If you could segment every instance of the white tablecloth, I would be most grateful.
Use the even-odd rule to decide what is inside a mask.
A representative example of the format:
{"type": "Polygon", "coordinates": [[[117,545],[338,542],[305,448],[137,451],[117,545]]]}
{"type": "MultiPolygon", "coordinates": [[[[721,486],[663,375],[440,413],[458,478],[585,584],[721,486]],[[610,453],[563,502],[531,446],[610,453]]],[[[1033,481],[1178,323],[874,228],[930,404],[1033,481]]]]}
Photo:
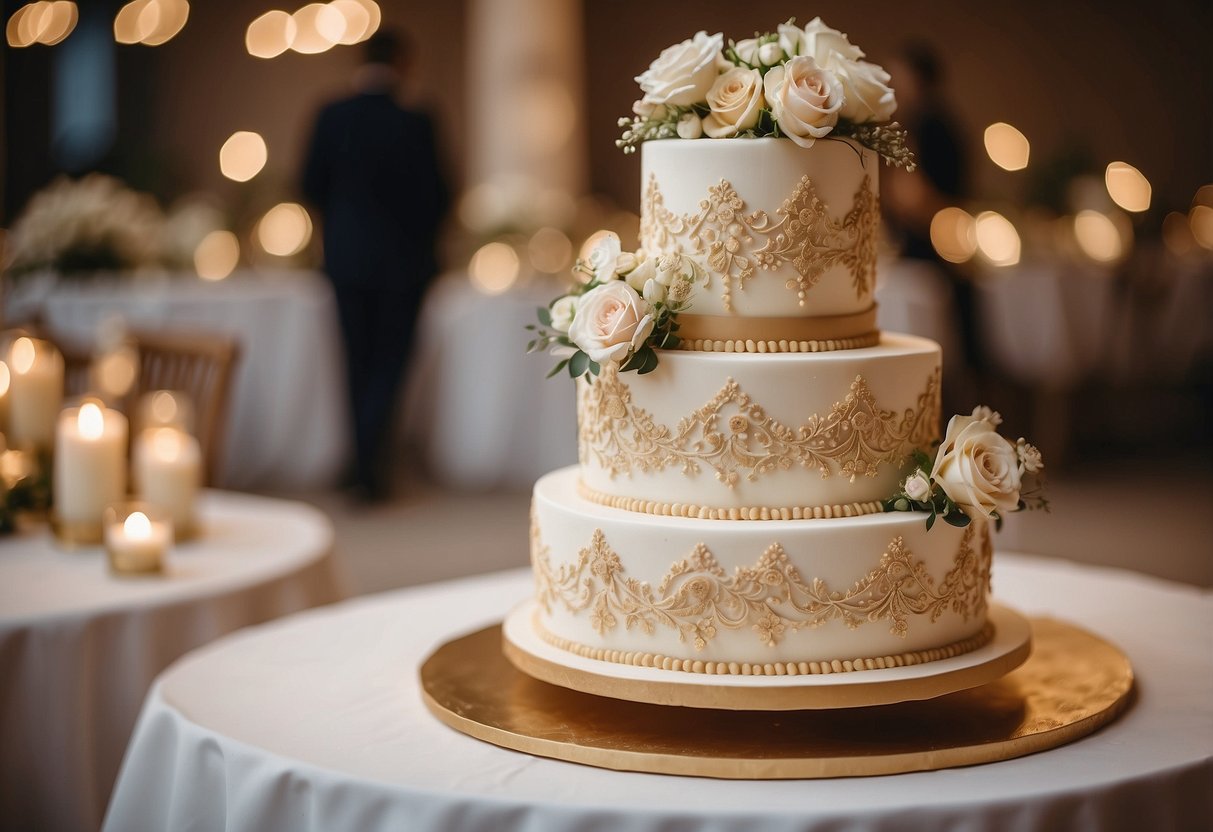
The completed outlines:
{"type": "Polygon", "coordinates": [[[242,350],[233,385],[225,440],[226,448],[216,485],[244,490],[286,489],[297,491],[326,485],[336,478],[349,446],[344,370],[335,307],[328,281],[318,273],[285,271],[281,272],[239,272],[220,282],[209,282],[187,275],[140,278],[121,277],[20,286],[9,300],[8,316],[18,320],[40,308],[46,325],[67,336],[92,341],[101,323],[116,315],[139,328],[199,330],[235,336],[242,350]]]}
{"type": "Polygon", "coordinates": [[[533,757],[480,742],[441,725],[422,705],[416,668],[432,649],[452,636],[492,623],[532,590],[528,571],[514,571],[353,601],[238,634],[187,656],[162,675],[147,700],[108,812],[105,828],[109,830],[411,830],[843,830],[1184,830],[1213,829],[1213,594],[1131,573],[1002,554],[996,559],[996,595],[1029,614],[1048,614],[1076,621],[1122,646],[1133,662],[1139,682],[1139,700],[1116,723],[1077,743],[1027,757],[983,766],[885,777],[812,781],[723,781],[610,771],[533,757]]]}
{"type": "Polygon", "coordinates": [[[339,599],[343,594],[333,570],[331,523],[316,510],[302,504],[207,491],[201,505],[203,536],[174,549],[164,577],[112,577],[99,547],[69,553],[56,549],[45,530],[0,541],[0,829],[96,829],[100,821],[143,698],[156,675],[182,654],[238,628],[339,599]]]}
{"type": "Polygon", "coordinates": [[[436,284],[429,293],[419,327],[418,348],[408,397],[409,431],[424,448],[429,471],[447,486],[476,489],[510,487],[528,489],[541,474],[576,461],[576,421],[574,388],[566,373],[562,378],[544,379],[557,360],[545,355],[526,354],[525,346],[532,336],[523,327],[536,322],[536,307],[546,306],[561,289],[547,284],[521,287],[493,297],[476,290],[464,275],[451,275],[436,284]]]}

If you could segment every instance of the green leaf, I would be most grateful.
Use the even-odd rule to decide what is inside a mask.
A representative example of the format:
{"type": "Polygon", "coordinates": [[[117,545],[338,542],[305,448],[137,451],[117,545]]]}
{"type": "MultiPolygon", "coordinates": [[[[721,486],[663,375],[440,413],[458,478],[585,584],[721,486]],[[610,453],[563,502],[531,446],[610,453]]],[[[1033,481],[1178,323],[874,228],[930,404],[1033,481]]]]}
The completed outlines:
{"type": "Polygon", "coordinates": [[[544,326],[551,326],[552,324],[551,312],[549,308],[545,307],[538,307],[537,312],[540,323],[544,326]]]}
{"type": "Polygon", "coordinates": [[[588,355],[584,351],[578,350],[568,361],[568,369],[571,377],[576,378],[584,374],[587,370],[591,362],[588,355]]]}
{"type": "Polygon", "coordinates": [[[962,511],[956,511],[945,515],[944,519],[949,524],[955,527],[964,528],[970,524],[971,519],[967,514],[962,511]]]}
{"type": "Polygon", "coordinates": [[[932,511],[926,522],[926,528],[928,531],[931,529],[935,522],[937,515],[935,511],[932,511]]]}
{"type": "Polygon", "coordinates": [[[597,362],[589,361],[588,368],[591,374],[594,376],[598,376],[601,370],[601,365],[597,362]]]}
{"type": "Polygon", "coordinates": [[[646,347],[640,351],[641,360],[641,364],[638,369],[638,374],[643,375],[651,372],[657,368],[658,364],[658,359],[655,351],[650,347],[646,347]]]}
{"type": "Polygon", "coordinates": [[[544,377],[549,379],[561,372],[569,363],[571,359],[563,359],[544,377]]]}
{"type": "Polygon", "coordinates": [[[904,498],[898,498],[893,503],[894,510],[900,511],[904,512],[910,510],[910,503],[904,498]]]}

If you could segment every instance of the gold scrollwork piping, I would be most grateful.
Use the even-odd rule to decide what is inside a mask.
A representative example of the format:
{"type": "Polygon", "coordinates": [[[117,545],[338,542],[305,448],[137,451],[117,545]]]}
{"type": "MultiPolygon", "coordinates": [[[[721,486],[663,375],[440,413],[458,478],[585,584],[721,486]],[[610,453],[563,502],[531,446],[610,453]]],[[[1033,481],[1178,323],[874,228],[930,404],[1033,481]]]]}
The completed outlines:
{"type": "Polygon", "coordinates": [[[709,187],[708,196],[700,201],[698,212],[679,215],[667,208],[655,174],[651,174],[642,199],[641,240],[646,250],[657,252],[679,251],[704,257],[711,273],[721,276],[723,308],[731,311],[733,286],[742,291],[757,267],[771,272],[789,264],[795,275],[786,281],[787,288],[795,292],[802,307],[809,291],[827,270],[839,265],[849,271],[858,298],[874,288],[879,201],[866,174],[853,198],[852,207],[841,220],[835,220],[816,191],[813,181],[805,174],[776,212],[778,220],[761,210],[747,212],[746,203],[727,179],[709,187]]]}
{"type": "Polygon", "coordinates": [[[652,635],[659,625],[675,631],[681,641],[701,651],[716,637],[719,627],[736,630],[748,627],[763,644],[774,646],[790,633],[839,621],[852,630],[867,622],[889,622],[890,633],[904,638],[909,628],[908,616],[925,616],[931,623],[948,610],[967,620],[985,614],[993,549],[987,533],[974,550],[974,524],[966,528],[950,568],[937,584],[921,560],[916,560],[901,536],[894,537],[874,567],[846,591],[834,590],[819,576],[806,581],[778,542],[771,544],[752,567],[739,567],[729,576],[705,544],[699,542],[687,558],[673,563],[656,588],[627,574],[620,556],[610,547],[602,530],[595,528],[589,545],[579,551],[577,560],[553,568],[548,547],[542,541],[537,519],[532,513],[531,552],[538,604],[549,613],[558,606],[574,616],[588,610],[591,627],[602,636],[622,625],[652,635]]]}
{"type": "Polygon", "coordinates": [[[860,475],[875,477],[881,464],[901,466],[916,448],[927,447],[937,436],[939,401],[939,368],[935,368],[915,406],[900,413],[879,408],[864,378],[858,375],[844,401],[835,403],[827,415],[813,415],[797,428],[790,428],[771,417],[731,377],[713,399],[673,427],[657,424],[649,413],[632,403],[632,394],[615,369],[607,367],[593,384],[579,383],[579,454],[582,465],[594,463],[614,476],[680,466],[685,475],[694,476],[704,465],[713,469],[717,479],[732,489],[743,475],[752,482],[764,474],[798,465],[819,471],[823,479],[835,472],[852,480],[860,475]]]}

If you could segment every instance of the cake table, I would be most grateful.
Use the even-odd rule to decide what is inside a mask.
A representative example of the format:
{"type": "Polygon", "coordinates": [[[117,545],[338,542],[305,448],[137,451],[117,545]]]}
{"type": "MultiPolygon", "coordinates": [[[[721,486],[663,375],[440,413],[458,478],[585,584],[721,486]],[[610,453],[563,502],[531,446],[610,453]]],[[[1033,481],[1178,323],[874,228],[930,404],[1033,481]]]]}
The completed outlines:
{"type": "Polygon", "coordinates": [[[1122,717],[1094,735],[1050,751],[987,765],[891,776],[817,780],[739,781],[612,771],[529,756],[484,743],[451,730],[429,714],[422,700],[417,669],[427,654],[454,637],[496,623],[533,589],[528,569],[395,592],[309,612],[233,635],[185,657],[161,675],[146,702],[105,820],[109,831],[178,828],[246,830],[364,829],[707,829],[1048,829],[1085,827],[1114,830],[1210,828],[1213,817],[1213,599],[1208,592],[1135,574],[999,552],[996,557],[995,600],[1028,614],[1073,621],[1122,648],[1137,675],[1137,699],[1122,717]]]}
{"type": "Polygon", "coordinates": [[[199,509],[204,534],[172,550],[164,576],[113,576],[100,546],[70,553],[57,548],[44,528],[0,540],[0,829],[95,829],[100,822],[143,698],[156,675],[182,654],[232,630],[342,598],[343,592],[334,567],[331,524],[319,511],[299,503],[212,491],[204,493],[199,509]]]}

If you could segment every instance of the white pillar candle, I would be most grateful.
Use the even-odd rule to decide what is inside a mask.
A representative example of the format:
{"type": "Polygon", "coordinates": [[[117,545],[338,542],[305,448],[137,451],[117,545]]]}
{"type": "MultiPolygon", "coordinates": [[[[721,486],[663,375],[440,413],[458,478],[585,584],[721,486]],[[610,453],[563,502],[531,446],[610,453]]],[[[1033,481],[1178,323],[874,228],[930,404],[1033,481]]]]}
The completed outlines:
{"type": "Polygon", "coordinates": [[[62,524],[80,524],[100,528],[105,506],[123,499],[126,491],[127,475],[126,453],[128,441],[128,423],[124,414],[90,401],[77,408],[66,408],[59,418],[55,444],[53,490],[53,505],[56,518],[62,524]]]}
{"type": "Polygon", "coordinates": [[[198,440],[178,427],[157,427],[142,432],[136,441],[133,458],[133,476],[136,493],[141,500],[162,507],[170,516],[178,534],[187,535],[194,525],[196,498],[201,479],[201,454],[198,440]]]}
{"type": "Polygon", "coordinates": [[[10,374],[8,439],[13,447],[30,444],[38,448],[49,448],[54,440],[56,417],[62,405],[64,384],[64,362],[61,353],[48,342],[21,336],[14,341],[9,351],[7,363],[10,374]]]}
{"type": "Polygon", "coordinates": [[[111,566],[115,572],[145,572],[160,571],[163,566],[164,555],[169,547],[172,535],[171,523],[149,517],[146,512],[134,511],[120,519],[107,519],[104,530],[104,543],[111,566]]]}

